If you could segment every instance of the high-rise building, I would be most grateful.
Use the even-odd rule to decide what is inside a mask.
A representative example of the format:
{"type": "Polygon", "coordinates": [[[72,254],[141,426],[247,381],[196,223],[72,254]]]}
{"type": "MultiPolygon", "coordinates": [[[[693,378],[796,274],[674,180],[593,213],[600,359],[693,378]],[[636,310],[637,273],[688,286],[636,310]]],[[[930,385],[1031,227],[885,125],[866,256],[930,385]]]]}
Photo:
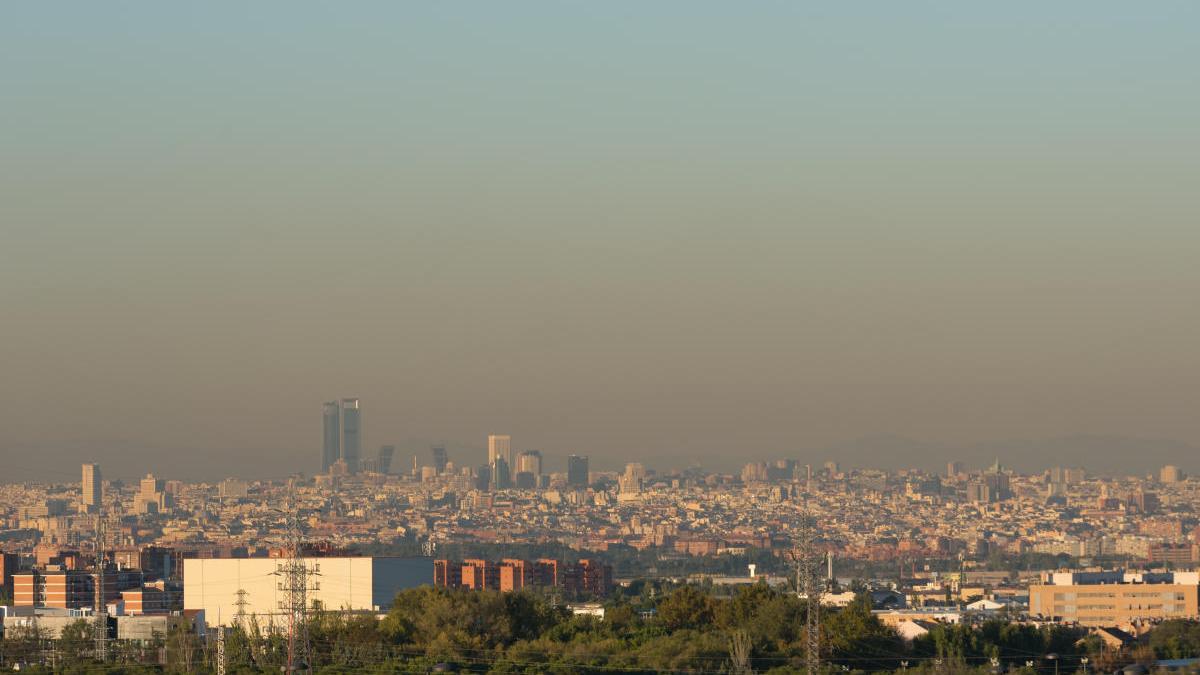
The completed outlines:
{"type": "Polygon", "coordinates": [[[492,489],[497,490],[507,490],[513,487],[512,471],[504,457],[497,457],[491,466],[492,489]]]}
{"type": "Polygon", "coordinates": [[[508,435],[497,435],[493,434],[488,436],[488,462],[489,466],[494,466],[497,459],[502,457],[505,461],[505,465],[511,470],[514,464],[511,446],[511,437],[508,435]]]}
{"type": "Polygon", "coordinates": [[[965,468],[963,462],[959,461],[951,461],[947,463],[946,474],[948,478],[955,478],[960,475],[965,473],[965,468]]]}
{"type": "Polygon", "coordinates": [[[1064,467],[1058,466],[1055,467],[1051,467],[1048,472],[1048,482],[1053,485],[1064,485],[1066,484],[1064,467]]]}
{"type": "Polygon", "coordinates": [[[1160,482],[1165,483],[1176,483],[1183,480],[1183,476],[1182,472],[1177,466],[1171,465],[1165,465],[1160,472],[1160,482]]]}
{"type": "Polygon", "coordinates": [[[228,478],[221,483],[219,488],[220,492],[221,499],[243,499],[248,497],[248,484],[243,480],[232,478],[228,478]]]}
{"type": "Polygon", "coordinates": [[[82,467],[82,474],[81,497],[79,511],[86,513],[97,513],[103,499],[103,479],[99,465],[94,463],[84,463],[82,467]]]}
{"type": "Polygon", "coordinates": [[[172,506],[171,495],[165,491],[165,481],[155,477],[152,473],[148,473],[139,483],[139,492],[136,499],[135,508],[136,513],[155,513],[165,511],[172,506]]]}
{"type": "Polygon", "coordinates": [[[445,446],[439,445],[431,446],[431,452],[435,469],[439,475],[445,472],[448,462],[448,456],[445,446]]]}
{"type": "Polygon", "coordinates": [[[386,474],[390,473],[390,468],[395,452],[395,445],[384,445],[379,448],[377,464],[377,469],[379,473],[386,474]]]}
{"type": "Polygon", "coordinates": [[[1048,483],[1055,484],[1069,485],[1083,482],[1085,475],[1083,468],[1074,468],[1057,466],[1050,469],[1048,473],[1048,483]]]}
{"type": "Polygon", "coordinates": [[[520,453],[517,460],[517,466],[516,468],[518,473],[524,472],[537,476],[542,473],[542,453],[537,450],[528,450],[520,453]]]}
{"type": "Polygon", "coordinates": [[[344,398],[341,402],[342,445],[341,452],[341,458],[345,461],[348,474],[355,474],[359,472],[362,446],[362,425],[360,404],[358,398],[344,398]]]}
{"type": "Polygon", "coordinates": [[[482,491],[489,489],[492,481],[492,467],[489,465],[484,465],[476,468],[474,475],[474,489],[482,491]]]}
{"type": "Polygon", "coordinates": [[[646,474],[644,465],[640,463],[628,463],[623,474],[619,480],[619,488],[621,493],[640,493],[642,489],[646,474]]]}
{"type": "Polygon", "coordinates": [[[572,487],[583,488],[589,484],[589,458],[585,456],[572,455],[568,457],[567,468],[567,479],[568,485],[572,487]]]}
{"type": "Polygon", "coordinates": [[[330,468],[341,456],[341,430],[339,408],[337,401],[323,403],[323,437],[322,472],[327,472],[330,468]]]}

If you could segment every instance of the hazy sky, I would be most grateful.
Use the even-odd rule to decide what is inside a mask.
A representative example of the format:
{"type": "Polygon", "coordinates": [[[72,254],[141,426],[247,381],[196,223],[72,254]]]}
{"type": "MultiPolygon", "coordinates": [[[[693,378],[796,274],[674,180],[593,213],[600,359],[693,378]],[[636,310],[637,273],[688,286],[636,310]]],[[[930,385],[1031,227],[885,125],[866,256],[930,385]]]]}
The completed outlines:
{"type": "MultiPolygon", "coordinates": [[[[902,458],[881,450],[879,464],[936,464],[968,444],[1088,434],[1200,442],[1200,2],[855,3],[556,2],[3,3],[0,20],[0,478],[73,477],[82,459],[100,460],[109,475],[281,475],[319,465],[321,401],[349,395],[362,398],[367,447],[399,443],[398,465],[429,439],[475,448],[481,463],[487,432],[512,433],[515,448],[587,453],[602,470],[636,458],[652,466],[723,466],[784,455],[823,460],[830,446],[888,433],[930,444],[902,458]]],[[[1177,462],[1200,470],[1182,449],[1177,462]]]]}

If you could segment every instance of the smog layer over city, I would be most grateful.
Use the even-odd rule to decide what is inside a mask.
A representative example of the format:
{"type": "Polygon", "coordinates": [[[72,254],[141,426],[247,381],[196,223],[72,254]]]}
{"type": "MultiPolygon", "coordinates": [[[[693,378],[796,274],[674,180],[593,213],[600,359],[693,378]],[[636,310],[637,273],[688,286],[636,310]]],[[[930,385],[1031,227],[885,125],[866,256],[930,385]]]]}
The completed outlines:
{"type": "Polygon", "coordinates": [[[912,3],[159,3],[15,3],[0,10],[0,669],[40,672],[879,673],[1200,672],[1200,264],[1200,5],[1186,2],[912,3]]]}

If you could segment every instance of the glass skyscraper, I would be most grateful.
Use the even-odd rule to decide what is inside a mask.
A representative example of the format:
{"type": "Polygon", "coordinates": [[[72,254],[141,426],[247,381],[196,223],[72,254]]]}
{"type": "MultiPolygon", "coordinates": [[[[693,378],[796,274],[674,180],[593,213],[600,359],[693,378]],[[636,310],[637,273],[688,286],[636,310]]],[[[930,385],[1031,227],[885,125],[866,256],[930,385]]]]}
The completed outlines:
{"type": "Polygon", "coordinates": [[[341,451],[341,457],[345,462],[348,474],[355,474],[359,472],[361,455],[362,441],[361,414],[359,400],[355,398],[346,398],[341,401],[342,446],[341,451]]]}
{"type": "Polygon", "coordinates": [[[585,456],[572,455],[568,457],[567,468],[567,481],[569,486],[582,488],[587,487],[589,480],[589,458],[585,456]]]}
{"type": "Polygon", "coordinates": [[[323,437],[322,472],[328,472],[330,468],[341,456],[341,429],[339,409],[337,401],[323,403],[323,437]]]}

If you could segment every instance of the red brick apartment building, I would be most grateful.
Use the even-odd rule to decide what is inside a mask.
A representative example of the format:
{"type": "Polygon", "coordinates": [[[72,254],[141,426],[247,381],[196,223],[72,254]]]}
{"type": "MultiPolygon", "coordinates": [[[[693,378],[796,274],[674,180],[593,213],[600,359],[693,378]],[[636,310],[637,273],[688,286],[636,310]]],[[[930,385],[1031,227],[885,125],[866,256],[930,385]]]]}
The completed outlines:
{"type": "Polygon", "coordinates": [[[434,564],[434,585],[441,587],[477,590],[490,589],[505,592],[518,591],[528,587],[561,588],[569,594],[603,596],[608,594],[612,587],[612,567],[595,561],[582,560],[577,563],[565,565],[556,560],[542,559],[532,562],[515,559],[505,559],[499,562],[472,559],[461,561],[437,560],[434,564]]]}
{"type": "MultiPolygon", "coordinates": [[[[22,606],[76,609],[95,606],[96,594],[96,573],[89,571],[54,568],[15,574],[13,578],[13,601],[15,606],[22,606]]],[[[114,570],[105,571],[104,598],[106,603],[117,601],[121,596],[121,591],[142,586],[142,572],[135,570],[114,570]]]]}

